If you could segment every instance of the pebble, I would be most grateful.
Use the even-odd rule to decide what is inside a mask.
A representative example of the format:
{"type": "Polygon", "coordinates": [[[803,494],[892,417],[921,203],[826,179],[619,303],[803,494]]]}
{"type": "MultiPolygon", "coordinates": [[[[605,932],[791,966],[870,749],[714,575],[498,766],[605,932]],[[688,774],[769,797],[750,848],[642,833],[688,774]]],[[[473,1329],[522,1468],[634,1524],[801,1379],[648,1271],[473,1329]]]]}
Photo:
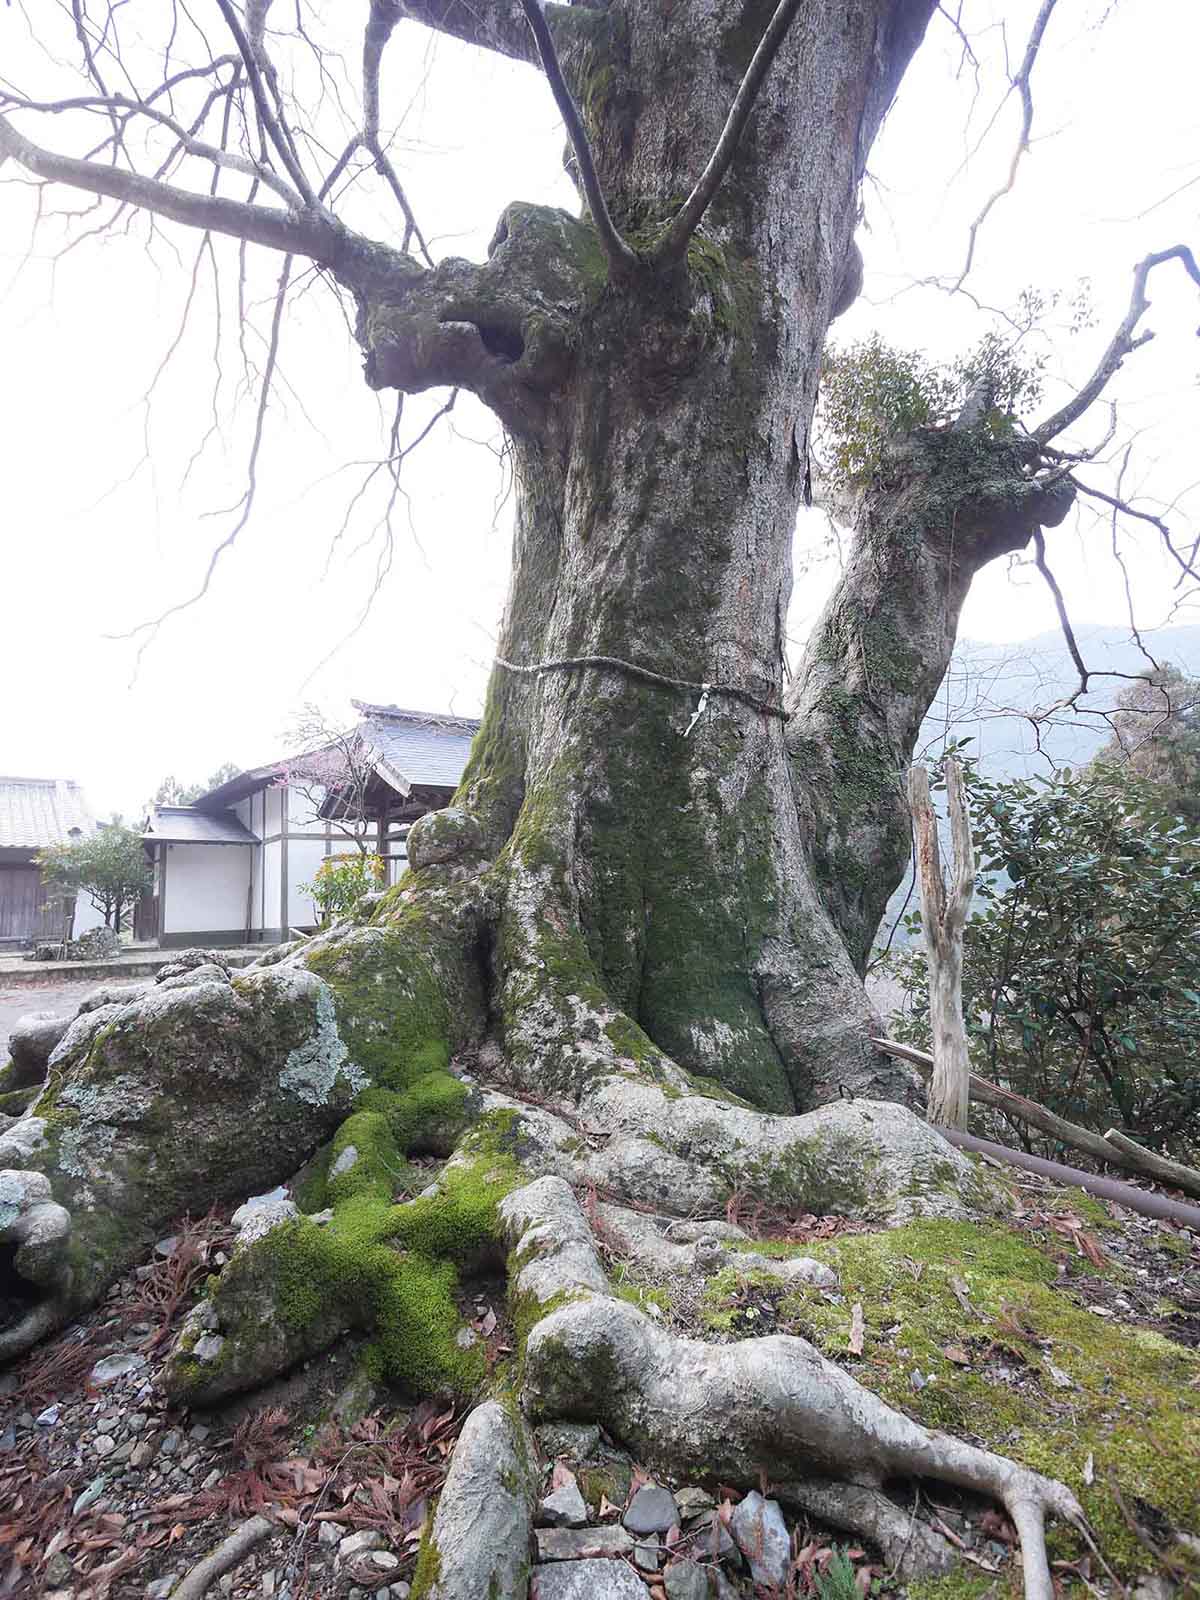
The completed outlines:
{"type": "Polygon", "coordinates": [[[338,1563],[344,1563],[360,1554],[381,1549],[386,1541],[377,1530],[367,1529],[344,1536],[339,1542],[338,1551],[338,1563]]]}
{"type": "Polygon", "coordinates": [[[400,1565],[399,1558],[389,1550],[375,1550],[370,1553],[370,1562],[382,1571],[390,1571],[400,1565]]]}
{"type": "Polygon", "coordinates": [[[146,1366],[146,1360],[144,1356],[130,1352],[106,1356],[94,1365],[90,1374],[91,1382],[101,1387],[146,1366]]]}
{"type": "Polygon", "coordinates": [[[157,1242],[155,1246],[155,1254],[165,1259],[174,1254],[178,1246],[179,1240],[178,1236],[172,1235],[157,1242]]]}
{"type": "Polygon", "coordinates": [[[714,1508],[715,1503],[713,1496],[700,1487],[688,1485],[676,1490],[674,1496],[680,1515],[685,1520],[700,1515],[703,1511],[714,1508]]]}
{"type": "Polygon", "coordinates": [[[132,1467],[139,1469],[149,1464],[154,1458],[156,1451],[155,1442],[139,1442],[132,1451],[129,1460],[132,1467]]]}
{"type": "Polygon", "coordinates": [[[205,1424],[196,1423],[189,1431],[189,1437],[198,1444],[204,1443],[209,1437],[211,1433],[211,1428],[205,1424]]]}
{"type": "MultiPolygon", "coordinates": [[[[34,1418],[30,1417],[28,1425],[32,1425],[36,1419],[36,1425],[43,1427],[52,1427],[59,1421],[60,1409],[59,1404],[55,1403],[48,1406],[34,1418]]],[[[29,1413],[24,1413],[22,1417],[28,1417],[29,1413]]]]}
{"type": "Polygon", "coordinates": [[[320,1523],[318,1531],[318,1544],[322,1546],[331,1546],[339,1543],[341,1539],[345,1537],[349,1531],[346,1525],[331,1521],[325,1521],[320,1523]]]}
{"type": "Polygon", "coordinates": [[[99,1434],[95,1440],[92,1447],[94,1454],[103,1458],[112,1454],[116,1448],[116,1440],[109,1434],[99,1434]]]}
{"type": "Polygon", "coordinates": [[[734,1509],[729,1530],[750,1565],[754,1583],[769,1587],[782,1588],[787,1579],[790,1563],[790,1538],[778,1502],[766,1499],[757,1491],[751,1491],[734,1509]]]}
{"type": "Polygon", "coordinates": [[[674,1496],[662,1486],[648,1482],[636,1492],[622,1518],[623,1526],[634,1534],[664,1533],[680,1522],[680,1515],[674,1496]]]}
{"type": "Polygon", "coordinates": [[[101,1475],[91,1481],[77,1497],[73,1506],[73,1515],[78,1515],[93,1505],[101,1498],[108,1481],[106,1476],[101,1475]]]}
{"type": "Polygon", "coordinates": [[[736,1546],[727,1526],[714,1509],[701,1514],[688,1531],[698,1535],[691,1547],[703,1556],[713,1556],[719,1559],[735,1550],[736,1546]]]}
{"type": "Polygon", "coordinates": [[[178,1430],[172,1429],[163,1437],[159,1446],[159,1454],[168,1457],[172,1456],[178,1451],[181,1441],[181,1436],[178,1430]]]}
{"type": "Polygon", "coordinates": [[[641,1571],[648,1573],[657,1573],[660,1565],[661,1551],[657,1535],[648,1535],[640,1537],[634,1549],[634,1562],[641,1571]]]}
{"type": "Polygon", "coordinates": [[[172,1573],[148,1583],[145,1590],[145,1600],[166,1600],[176,1585],[176,1576],[172,1573]]]}
{"type": "Polygon", "coordinates": [[[202,1482],[201,1489],[205,1491],[213,1489],[222,1479],[222,1471],[218,1468],[214,1468],[205,1478],[202,1482]]]}

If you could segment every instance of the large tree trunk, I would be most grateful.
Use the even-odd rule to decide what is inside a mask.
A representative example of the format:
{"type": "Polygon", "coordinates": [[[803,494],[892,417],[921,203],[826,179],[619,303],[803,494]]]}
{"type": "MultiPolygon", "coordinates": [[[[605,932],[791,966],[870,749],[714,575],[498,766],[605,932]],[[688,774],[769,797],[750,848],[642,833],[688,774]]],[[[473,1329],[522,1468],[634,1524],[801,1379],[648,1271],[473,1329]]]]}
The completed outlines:
{"type": "MultiPolygon", "coordinates": [[[[735,1195],[889,1223],[917,1215],[967,1217],[996,1207],[991,1184],[912,1113],[916,1078],[869,1042],[876,1029],[858,972],[894,866],[894,780],[939,677],[972,564],[963,560],[936,632],[869,666],[853,618],[869,608],[891,639],[939,576],[934,513],[911,582],[899,581],[888,533],[920,470],[869,499],[880,559],[852,563],[785,706],[783,645],[793,531],[825,331],[856,277],[851,238],[864,159],[933,0],[814,0],[797,11],[725,183],[681,260],[609,267],[590,222],[526,205],[507,209],[485,266],[451,260],[429,270],[308,210],[255,216],[253,237],[310,253],[356,294],[368,382],[409,392],[461,383],[490,403],[509,430],[518,491],[512,588],[483,724],[455,807],[413,825],[407,878],[367,911],[245,976],[199,954],[155,993],[102,1006],[74,1023],[51,1058],[47,1090],[0,1140],[0,1240],[7,1279],[25,1284],[0,1350],[19,1350],[87,1303],[179,1211],[245,1195],[249,1161],[266,1187],[315,1156],[295,1193],[322,1224],[285,1205],[248,1226],[218,1284],[186,1324],[168,1378],[176,1398],[210,1402],[315,1353],[352,1325],[373,1330],[380,1370],[410,1388],[476,1394],[484,1378],[480,1353],[459,1338],[454,1274],[508,1263],[523,1404],[540,1417],[585,1407],[650,1457],[687,1463],[697,1451],[739,1481],[771,1476],[852,1475],[877,1530],[886,1478],[928,1472],[1001,1497],[1022,1529],[1032,1593],[1051,1594],[1039,1522],[1045,1508],[1078,1514],[1067,1492],[1004,1461],[914,1426],[796,1339],[749,1341],[730,1357],[656,1332],[641,1312],[612,1299],[585,1220],[563,1180],[672,1217],[720,1218],[735,1195]],[[404,1156],[420,1149],[451,1156],[437,1183],[412,1203],[392,1204],[404,1156]],[[168,1111],[176,1083],[188,1086],[189,1127],[168,1111]],[[718,1455],[708,1449],[714,1417],[729,1430],[718,1455]],[[554,1352],[574,1352],[566,1386],[554,1352]]],[[[709,152],[773,8],[759,1],[650,2],[547,9],[617,224],[637,248],[658,238],[709,152]]],[[[392,9],[518,55],[528,50],[517,7],[412,2],[392,9]]],[[[35,172],[46,164],[0,130],[35,172]]]]}

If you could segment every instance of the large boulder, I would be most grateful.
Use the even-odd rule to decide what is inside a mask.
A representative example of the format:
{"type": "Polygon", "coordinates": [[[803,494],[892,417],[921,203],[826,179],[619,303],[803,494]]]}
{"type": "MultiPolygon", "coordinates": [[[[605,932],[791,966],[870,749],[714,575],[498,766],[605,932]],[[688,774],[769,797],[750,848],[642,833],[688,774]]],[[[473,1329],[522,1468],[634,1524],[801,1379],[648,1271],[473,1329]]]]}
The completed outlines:
{"type": "Polygon", "coordinates": [[[11,1066],[4,1079],[3,1086],[5,1090],[21,1088],[38,1083],[44,1079],[51,1054],[69,1028],[72,1018],[40,1010],[19,1018],[11,1031],[9,1043],[11,1066]]]}
{"type": "MultiPolygon", "coordinates": [[[[321,978],[304,968],[283,966],[229,977],[211,961],[186,967],[194,981],[181,987],[168,980],[125,1004],[102,1004],[72,1021],[53,1052],[53,1079],[22,1120],[0,1135],[0,1168],[45,1174],[53,1201],[71,1220],[59,1246],[54,1300],[56,1320],[62,1320],[95,1297],[99,1287],[151,1245],[161,1228],[186,1211],[206,1211],[213,1203],[262,1191],[288,1177],[338,1127],[367,1081],[339,1034],[332,992],[321,978]]],[[[0,1355],[22,1348],[26,1340],[18,1327],[0,1331],[0,1355]]],[[[0,1243],[13,1242],[0,1225],[0,1243]]]]}

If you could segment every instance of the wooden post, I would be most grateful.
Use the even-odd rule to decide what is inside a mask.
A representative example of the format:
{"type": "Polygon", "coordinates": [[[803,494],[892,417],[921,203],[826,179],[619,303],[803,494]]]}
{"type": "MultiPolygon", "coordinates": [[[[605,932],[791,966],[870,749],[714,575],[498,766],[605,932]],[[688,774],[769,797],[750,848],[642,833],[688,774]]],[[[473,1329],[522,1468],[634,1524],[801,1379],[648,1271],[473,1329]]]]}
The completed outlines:
{"type": "Polygon", "coordinates": [[[927,960],[933,1067],[928,1099],[928,1119],[933,1125],[967,1131],[970,1071],[962,1003],[962,968],[964,931],[974,889],[975,861],[961,766],[955,758],[947,757],[944,763],[954,857],[952,879],[948,889],[943,877],[936,819],[931,800],[928,775],[923,767],[910,768],[909,788],[927,960]]]}

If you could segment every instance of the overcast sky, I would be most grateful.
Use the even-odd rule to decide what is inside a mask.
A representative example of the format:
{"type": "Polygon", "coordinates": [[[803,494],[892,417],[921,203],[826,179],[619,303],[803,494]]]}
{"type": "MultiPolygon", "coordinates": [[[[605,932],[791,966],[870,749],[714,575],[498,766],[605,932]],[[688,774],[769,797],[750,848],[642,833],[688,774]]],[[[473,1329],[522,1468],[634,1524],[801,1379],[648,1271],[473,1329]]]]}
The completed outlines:
{"type": "MultiPolygon", "coordinates": [[[[181,324],[196,240],[168,226],[148,249],[144,227],[52,257],[94,217],[44,228],[29,259],[30,189],[0,184],[0,468],[3,485],[0,576],[0,772],[79,778],[98,812],[136,812],[163,774],[198,780],[226,759],[247,766],[275,756],[295,708],[313,700],[338,717],[353,697],[473,714],[480,704],[508,575],[509,519],[495,426],[470,397],[407,464],[390,573],[361,627],[383,545],[375,525],[381,502],[370,489],[335,546],[346,508],[380,449],[385,406],[362,385],[359,356],[333,297],[318,283],[302,284],[284,332],[279,393],[267,423],[256,512],[200,604],[168,620],[138,662],[135,642],[112,639],[192,593],[243,489],[252,413],[231,348],[214,401],[214,288],[206,265],[199,274],[187,328],[146,405],[144,397],[181,324]]],[[[1090,368],[1128,303],[1133,263],[1148,252],[1182,240],[1200,246],[1200,116],[1195,87],[1200,8],[1180,0],[1059,0],[1035,75],[1035,142],[1014,192],[992,211],[968,286],[986,303],[1008,305],[1030,284],[1069,295],[1089,277],[1098,326],[1075,337],[1053,328],[1049,410],[1090,368]]],[[[969,221],[1007,166],[1018,115],[1014,100],[964,167],[998,100],[1001,13],[1018,57],[1035,5],[969,0],[962,10],[985,66],[979,99],[951,27],[936,17],[873,154],[865,199],[866,294],[836,329],[840,341],[876,330],[940,359],[972,344],[986,325],[969,303],[912,283],[959,267],[969,221]]],[[[402,24],[388,58],[383,121],[396,129],[395,155],[436,253],[481,257],[504,203],[514,199],[573,205],[561,168],[562,129],[539,75],[402,24]]],[[[1177,505],[1171,517],[1183,535],[1196,520],[1200,295],[1176,267],[1151,279],[1153,342],[1129,360],[1115,387],[1124,431],[1138,435],[1126,488],[1177,505]]],[[[1108,525],[1086,515],[1055,533],[1049,550],[1078,622],[1122,622],[1127,604],[1108,525]]],[[[1053,605],[1035,573],[999,565],[981,576],[965,610],[964,633],[981,640],[1017,640],[1054,625],[1053,605]]],[[[802,518],[791,636],[802,639],[836,572],[819,518],[802,518]]],[[[1166,622],[1178,596],[1151,537],[1126,545],[1139,623],[1166,622]]],[[[0,9],[0,55],[7,73],[36,92],[62,88],[29,42],[26,16],[0,9]]],[[[250,283],[263,329],[278,263],[262,254],[250,283]]],[[[442,396],[407,402],[404,433],[413,437],[442,396]]],[[[65,149],[62,124],[24,122],[29,135],[65,149]]],[[[221,330],[233,330],[232,275],[226,272],[221,330]]],[[[381,208],[358,215],[383,235],[395,225],[381,208]]],[[[261,362],[261,331],[250,331],[250,354],[261,362]]],[[[1083,437],[1102,434],[1107,415],[1093,419],[1083,437]]]]}

